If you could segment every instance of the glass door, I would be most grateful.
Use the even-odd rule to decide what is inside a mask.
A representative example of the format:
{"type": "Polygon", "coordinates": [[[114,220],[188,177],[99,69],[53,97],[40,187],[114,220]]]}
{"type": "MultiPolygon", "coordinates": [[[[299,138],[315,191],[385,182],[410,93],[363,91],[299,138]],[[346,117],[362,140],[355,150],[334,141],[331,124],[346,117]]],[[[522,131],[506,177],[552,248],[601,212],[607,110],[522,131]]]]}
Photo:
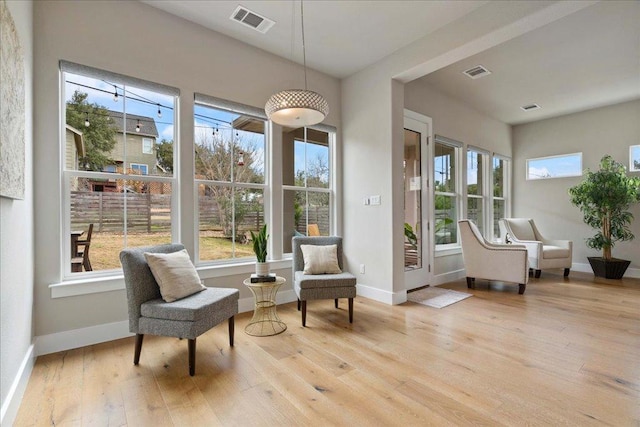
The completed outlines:
{"type": "Polygon", "coordinates": [[[404,121],[404,165],[403,169],[404,187],[404,252],[405,288],[409,290],[429,284],[431,280],[428,223],[428,170],[427,141],[429,134],[430,119],[406,110],[404,121]]]}

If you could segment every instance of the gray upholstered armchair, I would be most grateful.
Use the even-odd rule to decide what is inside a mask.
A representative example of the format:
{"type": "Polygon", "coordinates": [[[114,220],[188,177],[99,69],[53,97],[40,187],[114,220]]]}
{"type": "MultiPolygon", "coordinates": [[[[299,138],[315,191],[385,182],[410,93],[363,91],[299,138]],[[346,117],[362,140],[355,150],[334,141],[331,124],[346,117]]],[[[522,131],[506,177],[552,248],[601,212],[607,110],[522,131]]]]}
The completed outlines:
{"type": "Polygon", "coordinates": [[[540,277],[542,269],[557,268],[563,268],[565,278],[569,275],[572,264],[572,241],[568,240],[554,240],[543,237],[537,228],[533,220],[529,218],[504,218],[500,220],[501,233],[508,242],[526,246],[528,251],[530,268],[534,269],[536,278],[540,277]]]}
{"type": "Polygon", "coordinates": [[[338,308],[338,298],[348,298],[349,312],[349,322],[353,323],[353,300],[356,295],[356,278],[350,273],[343,271],[343,261],[342,238],[335,236],[329,237],[292,237],[293,264],[292,269],[295,290],[298,301],[298,310],[302,310],[302,325],[306,327],[306,309],[308,300],[325,299],[334,299],[336,308],[338,308]],[[320,246],[337,245],[337,261],[340,272],[329,274],[305,274],[305,262],[301,245],[315,245],[320,246]]]}
{"type": "Polygon", "coordinates": [[[460,233],[467,284],[468,288],[475,288],[475,278],[517,283],[519,287],[519,294],[524,294],[528,280],[528,267],[527,250],[524,246],[518,245],[496,244],[486,241],[475,224],[468,220],[459,220],[458,224],[460,233]]]}
{"type": "Polygon", "coordinates": [[[145,258],[144,253],[165,254],[181,251],[185,247],[180,244],[167,244],[158,246],[126,249],[120,252],[120,258],[123,268],[127,295],[129,319],[129,331],[136,334],[134,364],[138,365],[144,334],[175,337],[188,339],[189,363],[189,373],[192,377],[195,373],[195,354],[197,337],[228,318],[229,338],[230,345],[233,346],[234,330],[234,315],[238,313],[239,290],[227,288],[208,288],[186,297],[170,302],[165,302],[162,298],[159,286],[155,279],[145,258]]]}

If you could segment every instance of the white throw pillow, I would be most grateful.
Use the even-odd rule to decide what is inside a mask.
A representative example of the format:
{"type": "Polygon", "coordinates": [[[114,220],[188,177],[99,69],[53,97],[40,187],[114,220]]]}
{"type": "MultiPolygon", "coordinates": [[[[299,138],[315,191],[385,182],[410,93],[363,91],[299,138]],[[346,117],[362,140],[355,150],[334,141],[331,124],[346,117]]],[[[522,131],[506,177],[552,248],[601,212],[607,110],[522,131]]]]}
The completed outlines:
{"type": "Polygon", "coordinates": [[[317,274],[336,274],[342,272],[339,266],[337,256],[337,244],[324,246],[320,245],[300,245],[304,260],[304,269],[303,273],[312,275],[317,274]]]}
{"type": "Polygon", "coordinates": [[[157,283],[158,283],[163,300],[167,302],[171,302],[188,296],[206,289],[202,284],[195,268],[190,259],[187,251],[184,249],[180,251],[171,253],[144,253],[145,258],[157,283]]]}

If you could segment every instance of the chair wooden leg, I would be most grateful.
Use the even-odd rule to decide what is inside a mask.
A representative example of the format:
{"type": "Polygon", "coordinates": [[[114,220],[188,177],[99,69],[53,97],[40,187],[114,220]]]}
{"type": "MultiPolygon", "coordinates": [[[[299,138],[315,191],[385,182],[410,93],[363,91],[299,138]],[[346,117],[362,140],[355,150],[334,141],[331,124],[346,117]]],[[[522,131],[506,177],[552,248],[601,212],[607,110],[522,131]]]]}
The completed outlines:
{"type": "Polygon", "coordinates": [[[190,377],[195,375],[196,355],[196,339],[189,339],[188,341],[189,373],[190,377]]]}
{"type": "Polygon", "coordinates": [[[466,277],[467,285],[469,289],[475,289],[475,278],[470,277],[466,277]]]}
{"type": "Polygon", "coordinates": [[[304,300],[302,302],[301,300],[302,314],[302,326],[305,327],[306,325],[306,316],[307,302],[308,301],[304,300]]]}
{"type": "Polygon", "coordinates": [[[335,307],[337,310],[338,306],[338,298],[335,298],[334,302],[335,300],[335,307]]]}
{"type": "Polygon", "coordinates": [[[297,303],[297,310],[300,311],[301,309],[301,302],[298,298],[297,303]]]}
{"type": "Polygon", "coordinates": [[[519,294],[524,294],[526,288],[526,284],[519,284],[519,294]]]}
{"type": "Polygon", "coordinates": [[[564,277],[568,277],[570,272],[570,268],[565,268],[564,271],[564,277]]]}
{"type": "Polygon", "coordinates": [[[136,337],[135,347],[134,354],[134,365],[138,365],[140,357],[144,334],[137,334],[136,337]]]}
{"type": "Polygon", "coordinates": [[[231,316],[228,320],[229,340],[230,346],[233,347],[234,345],[234,328],[235,324],[234,320],[234,316],[231,316]]]}
{"type": "Polygon", "coordinates": [[[353,298],[349,298],[348,300],[349,312],[349,322],[352,323],[353,323],[353,298]]]}
{"type": "Polygon", "coordinates": [[[541,274],[541,270],[539,269],[538,268],[535,272],[535,278],[540,278],[541,274]]]}

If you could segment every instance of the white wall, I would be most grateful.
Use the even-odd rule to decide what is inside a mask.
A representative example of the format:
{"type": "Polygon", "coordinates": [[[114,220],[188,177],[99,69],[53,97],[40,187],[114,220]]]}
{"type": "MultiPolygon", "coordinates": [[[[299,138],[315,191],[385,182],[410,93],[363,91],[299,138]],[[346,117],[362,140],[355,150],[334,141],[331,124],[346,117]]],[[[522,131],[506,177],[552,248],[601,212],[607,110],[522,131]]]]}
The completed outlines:
{"type": "MultiPolygon", "coordinates": [[[[195,243],[193,173],[193,96],[197,92],[261,108],[272,93],[286,88],[290,82],[293,69],[290,62],[156,9],[139,2],[85,1],[44,1],[35,3],[35,83],[38,96],[35,115],[38,125],[35,130],[35,205],[36,209],[35,230],[37,236],[35,280],[35,336],[58,337],[61,332],[120,322],[127,319],[125,291],[121,290],[62,298],[52,298],[48,285],[62,281],[60,253],[62,247],[61,216],[58,208],[61,195],[60,159],[58,137],[60,127],[59,70],[58,62],[62,59],[175,87],[181,91],[179,111],[180,159],[181,176],[185,177],[180,189],[181,223],[181,241],[192,254],[195,243]]],[[[340,127],[340,88],[337,80],[309,69],[309,79],[312,89],[322,93],[329,103],[331,111],[325,123],[340,127]]],[[[207,284],[241,288],[241,299],[251,294],[241,286],[242,274],[206,280],[207,284]]],[[[301,67],[296,66],[295,71],[302,73],[301,67]]]]}
{"type": "Polygon", "coordinates": [[[32,329],[34,262],[33,227],[33,164],[32,160],[33,142],[33,63],[32,59],[33,45],[33,2],[9,1],[7,5],[17,29],[25,60],[25,180],[25,200],[15,200],[0,198],[0,399],[2,403],[2,411],[0,418],[1,425],[10,425],[14,417],[32,365],[32,329]]]}
{"type": "MultiPolygon", "coordinates": [[[[629,165],[629,146],[640,144],[640,100],[637,100],[513,127],[513,157],[514,187],[513,216],[534,218],[539,229],[545,236],[573,240],[573,263],[584,264],[589,272],[587,256],[600,256],[600,252],[586,247],[585,238],[593,236],[595,232],[583,222],[579,209],[570,203],[568,193],[569,188],[581,182],[581,177],[562,178],[530,181],[525,180],[526,159],[547,156],[582,152],[584,169],[596,170],[603,155],[610,154],[619,162],[629,165]]],[[[617,242],[613,250],[613,257],[631,260],[630,269],[640,269],[640,203],[630,209],[635,218],[630,228],[637,238],[632,242],[617,242]]],[[[635,271],[636,277],[640,277],[640,271],[635,271]]]]}
{"type": "Polygon", "coordinates": [[[348,269],[357,274],[360,264],[366,265],[366,274],[358,274],[359,294],[389,303],[401,303],[405,301],[403,251],[403,187],[402,166],[404,90],[403,84],[537,28],[584,7],[578,3],[560,2],[489,2],[458,20],[396,52],[342,81],[343,163],[343,201],[345,252],[348,269]],[[369,195],[381,195],[382,204],[378,206],[363,206],[362,199],[369,195]]]}
{"type": "MultiPolygon", "coordinates": [[[[511,157],[511,126],[475,110],[458,100],[440,92],[431,85],[420,80],[416,80],[405,85],[404,92],[405,108],[414,111],[432,118],[434,133],[464,143],[464,150],[469,144],[506,157],[511,157]]],[[[446,275],[464,268],[461,254],[442,256],[436,254],[435,264],[433,269],[434,275],[446,275]]]]}

